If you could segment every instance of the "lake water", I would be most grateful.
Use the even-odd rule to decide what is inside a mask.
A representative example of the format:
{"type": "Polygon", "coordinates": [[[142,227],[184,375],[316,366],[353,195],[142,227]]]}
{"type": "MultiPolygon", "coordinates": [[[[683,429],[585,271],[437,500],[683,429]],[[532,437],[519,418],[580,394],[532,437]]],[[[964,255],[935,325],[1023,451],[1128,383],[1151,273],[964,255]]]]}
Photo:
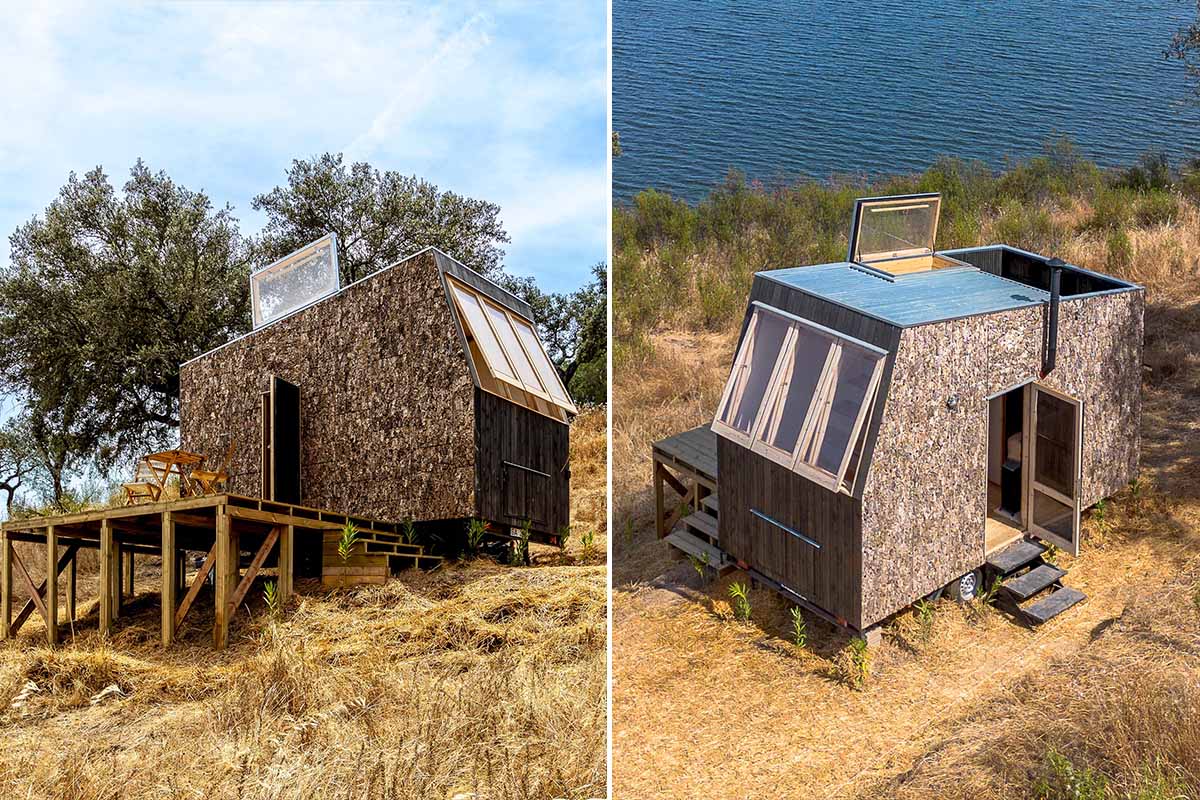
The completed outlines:
{"type": "Polygon", "coordinates": [[[1126,165],[1148,150],[1164,150],[1176,164],[1181,157],[1200,157],[1200,102],[1180,63],[1162,56],[1175,30],[1196,16],[1193,0],[1006,2],[809,3],[768,0],[741,3],[670,0],[613,0],[613,121],[625,153],[614,161],[614,198],[627,199],[642,188],[655,187],[694,202],[700,199],[734,167],[763,182],[850,173],[868,175],[923,169],[942,153],[983,160],[994,166],[1038,152],[1047,138],[1066,133],[1087,156],[1104,165],[1126,165]]]}

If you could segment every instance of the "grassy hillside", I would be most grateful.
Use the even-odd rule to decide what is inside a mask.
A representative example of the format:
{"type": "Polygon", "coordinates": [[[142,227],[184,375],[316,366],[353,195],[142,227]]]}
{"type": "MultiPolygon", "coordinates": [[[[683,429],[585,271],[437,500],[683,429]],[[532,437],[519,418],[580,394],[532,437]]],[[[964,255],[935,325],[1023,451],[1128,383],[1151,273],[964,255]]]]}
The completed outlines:
{"type": "Polygon", "coordinates": [[[584,553],[581,533],[603,529],[604,519],[605,411],[587,410],[572,430],[573,536],[567,553],[539,547],[531,568],[509,568],[483,560],[446,566],[430,573],[411,571],[383,586],[332,592],[312,587],[273,621],[258,597],[238,611],[228,651],[217,653],[210,648],[211,612],[202,598],[181,632],[182,643],[165,651],[158,646],[157,565],[149,558],[138,574],[139,594],[107,645],[96,636],[95,575],[80,580],[81,616],[74,641],[52,651],[40,644],[41,622],[31,619],[17,640],[0,646],[0,795],[17,797],[118,798],[584,798],[604,795],[606,756],[606,582],[602,536],[584,553]]]}
{"type": "Polygon", "coordinates": [[[614,780],[617,796],[638,796],[665,785],[667,797],[826,797],[1124,799],[1200,798],[1200,396],[1200,172],[1172,171],[1153,159],[1130,169],[1105,173],[1061,145],[998,174],[948,159],[924,173],[863,185],[852,182],[771,188],[746,184],[735,176],[696,208],[650,191],[615,211],[614,296],[614,780]],[[1070,561],[1071,583],[1089,594],[1089,602],[1032,632],[983,607],[961,608],[947,601],[896,617],[871,659],[871,678],[860,691],[846,685],[846,637],[809,615],[806,648],[794,647],[788,606],[766,589],[751,591],[752,624],[733,622],[727,584],[741,575],[704,585],[654,537],[649,448],[653,440],[711,420],[727,374],[753,271],[843,259],[854,197],[912,191],[943,191],[939,247],[1005,242],[1140,282],[1147,287],[1142,479],[1085,517],[1081,557],[1070,561]]]}

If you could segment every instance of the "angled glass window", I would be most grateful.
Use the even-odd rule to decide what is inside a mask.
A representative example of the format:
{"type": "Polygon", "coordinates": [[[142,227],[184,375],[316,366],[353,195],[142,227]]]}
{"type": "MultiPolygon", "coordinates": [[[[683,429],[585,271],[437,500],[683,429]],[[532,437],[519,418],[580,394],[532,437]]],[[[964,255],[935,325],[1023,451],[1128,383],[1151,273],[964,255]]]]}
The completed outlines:
{"type": "Polygon", "coordinates": [[[863,199],[856,202],[856,217],[852,235],[850,261],[865,262],[909,256],[933,254],[940,206],[940,194],[927,194],[902,197],[863,199]]]}
{"type": "Polygon", "coordinates": [[[574,410],[574,406],[561,382],[557,370],[551,362],[536,332],[531,324],[518,317],[510,315],[514,328],[542,383],[555,401],[574,410]]]}
{"type": "Polygon", "coordinates": [[[331,233],[252,274],[250,281],[254,328],[257,328],[339,290],[336,237],[331,233]]]}
{"type": "Polygon", "coordinates": [[[446,278],[468,345],[468,350],[481,389],[504,397],[515,403],[563,421],[577,410],[544,350],[532,323],[486,298],[482,293],[453,279],[446,278]]]}
{"type": "Polygon", "coordinates": [[[735,361],[732,374],[727,385],[719,420],[743,437],[748,437],[768,390],[786,338],[791,327],[786,319],[776,314],[764,311],[753,316],[741,349],[735,361]]]}
{"type": "Polygon", "coordinates": [[[875,396],[887,352],[809,321],[756,303],[713,425],[714,431],[829,488],[841,489],[854,447],[875,396]]]}
{"type": "Polygon", "coordinates": [[[492,330],[479,299],[476,295],[451,282],[451,289],[457,304],[471,335],[481,352],[491,373],[496,377],[519,384],[517,377],[504,351],[492,330]]]}

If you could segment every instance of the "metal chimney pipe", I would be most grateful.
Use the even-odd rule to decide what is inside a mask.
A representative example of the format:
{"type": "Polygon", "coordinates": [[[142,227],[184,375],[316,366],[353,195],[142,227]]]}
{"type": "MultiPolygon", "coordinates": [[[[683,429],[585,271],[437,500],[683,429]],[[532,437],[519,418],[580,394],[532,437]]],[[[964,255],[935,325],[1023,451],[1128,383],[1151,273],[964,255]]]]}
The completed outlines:
{"type": "Polygon", "coordinates": [[[1060,259],[1056,257],[1050,259],[1047,264],[1051,271],[1050,280],[1050,287],[1049,316],[1046,347],[1043,360],[1042,376],[1047,375],[1054,367],[1056,363],[1058,324],[1062,270],[1067,265],[1060,259]]]}

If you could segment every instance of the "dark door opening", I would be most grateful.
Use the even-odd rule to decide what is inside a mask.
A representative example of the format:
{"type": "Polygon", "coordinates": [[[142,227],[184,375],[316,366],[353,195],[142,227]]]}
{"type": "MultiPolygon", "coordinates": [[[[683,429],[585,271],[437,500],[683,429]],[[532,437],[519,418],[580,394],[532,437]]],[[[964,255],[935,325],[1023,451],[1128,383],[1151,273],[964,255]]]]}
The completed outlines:
{"type": "Polygon", "coordinates": [[[990,398],[988,416],[987,478],[987,516],[985,527],[987,553],[999,548],[1022,536],[1024,529],[1024,437],[1027,387],[1022,386],[990,398]]]}

